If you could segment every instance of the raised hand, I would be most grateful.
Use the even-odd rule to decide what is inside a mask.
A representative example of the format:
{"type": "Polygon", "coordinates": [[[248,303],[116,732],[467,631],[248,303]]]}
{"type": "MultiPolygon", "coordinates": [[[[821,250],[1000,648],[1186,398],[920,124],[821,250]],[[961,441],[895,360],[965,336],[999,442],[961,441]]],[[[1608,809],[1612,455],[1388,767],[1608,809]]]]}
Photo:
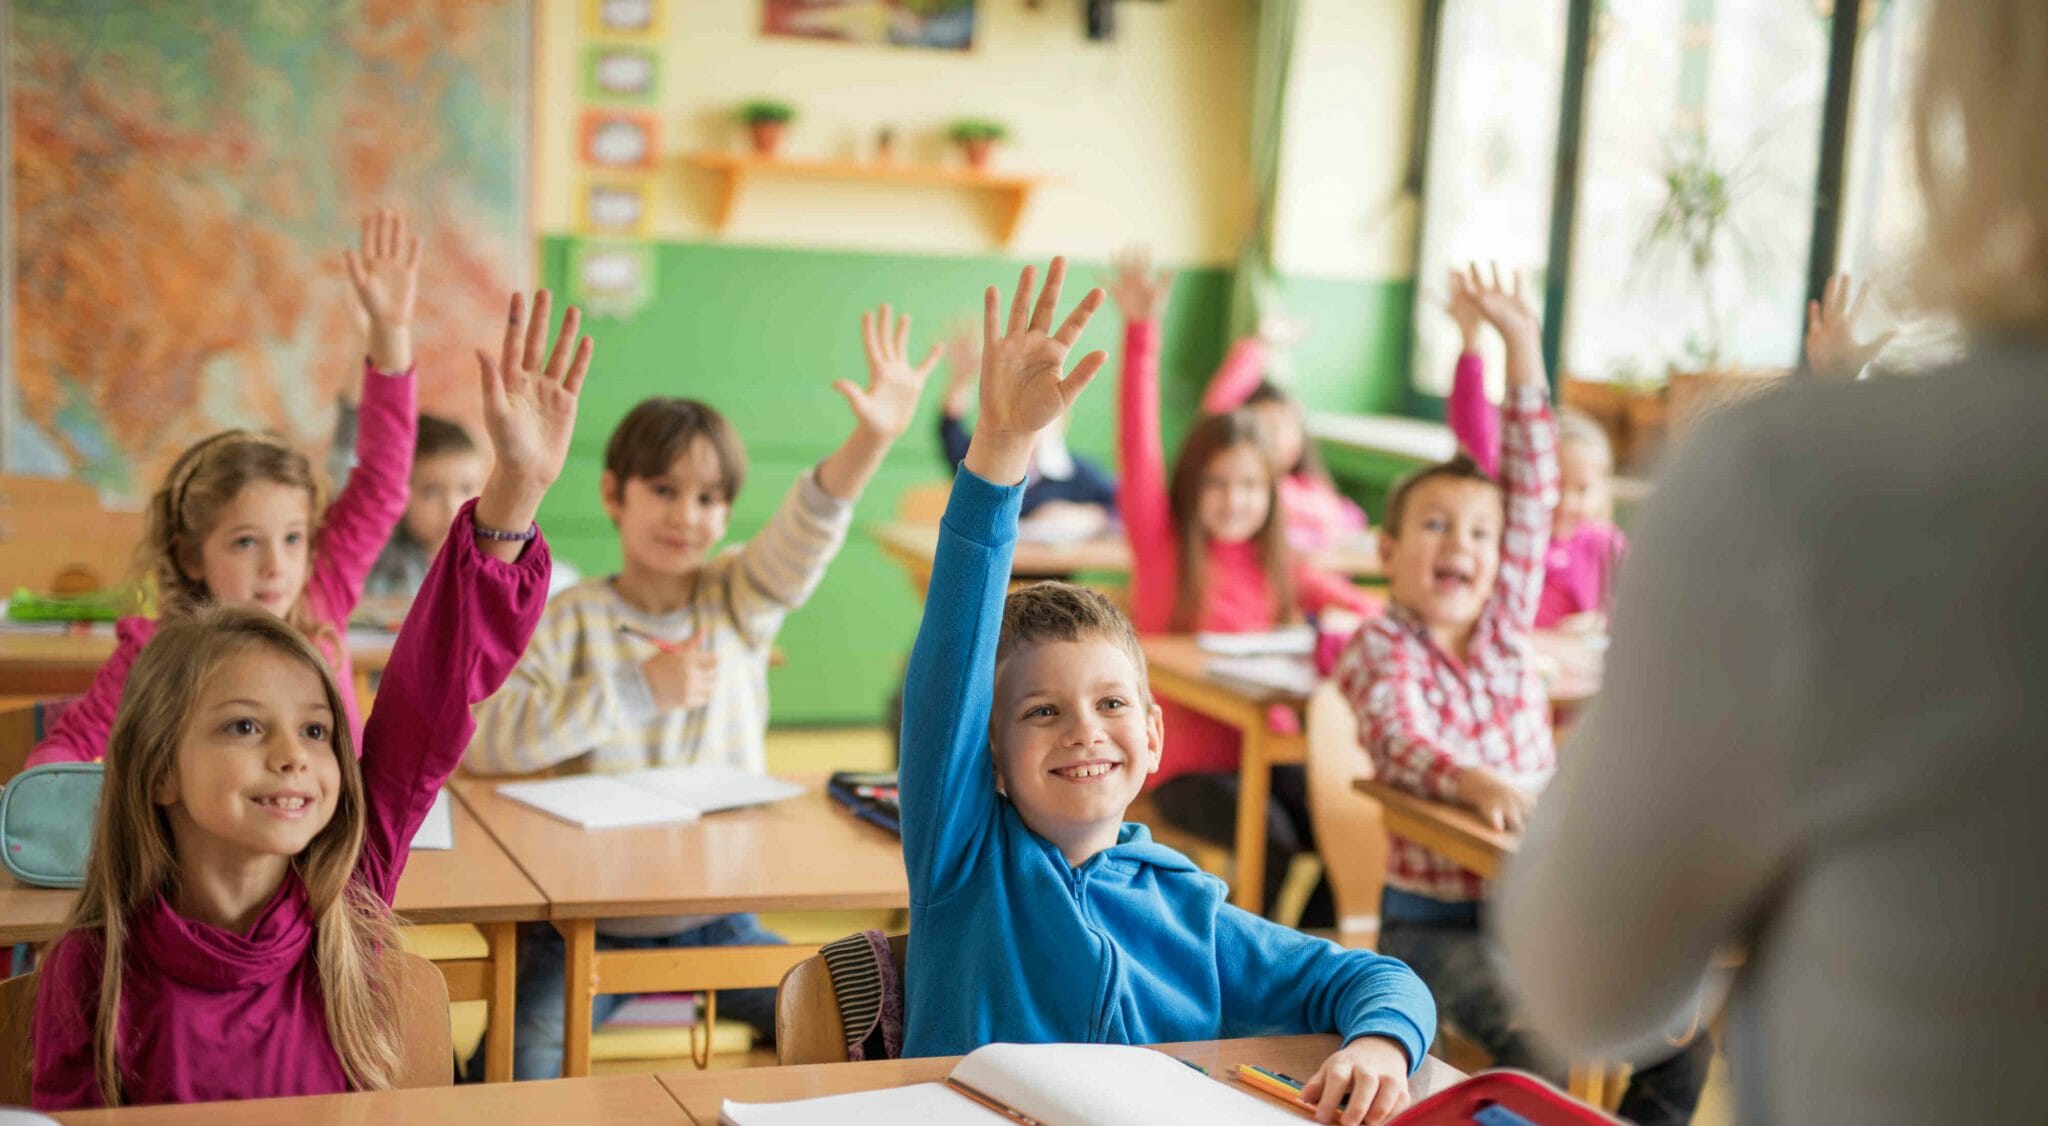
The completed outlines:
{"type": "Polygon", "coordinates": [[[1480,315],[1500,333],[1507,347],[1506,375],[1510,386],[1545,386],[1545,378],[1541,350],[1541,328],[1536,312],[1525,295],[1522,274],[1518,271],[1512,271],[1504,282],[1498,263],[1492,263],[1484,276],[1475,262],[1468,267],[1464,283],[1480,315]]]}
{"type": "Polygon", "coordinates": [[[392,209],[380,209],[362,219],[362,252],[344,250],[344,263],[363,317],[367,322],[371,360],[380,371],[402,371],[412,366],[410,329],[416,299],[421,240],[409,234],[404,217],[392,209]]]}
{"type": "Polygon", "coordinates": [[[912,368],[907,356],[911,320],[907,314],[892,320],[892,307],[884,303],[876,313],[862,313],[861,324],[870,381],[865,389],[849,380],[836,381],[833,388],[846,397],[860,425],[887,441],[892,441],[908,427],[926,381],[943,352],[943,345],[934,344],[921,363],[912,368]]]}
{"type": "Polygon", "coordinates": [[[945,341],[945,356],[948,369],[948,382],[943,405],[945,416],[955,419],[963,418],[972,403],[972,398],[979,375],[981,357],[979,337],[971,320],[962,320],[954,324],[945,341]]]}
{"type": "Polygon", "coordinates": [[[1854,338],[1854,324],[1860,318],[1870,292],[1869,282],[1857,288],[1847,274],[1836,274],[1826,283],[1821,301],[1809,301],[1808,327],[1805,340],[1805,352],[1808,364],[1815,374],[1825,378],[1852,379],[1875,358],[1896,334],[1896,330],[1889,330],[1864,343],[1857,343],[1854,338]]]}
{"type": "Polygon", "coordinates": [[[1092,289],[1054,332],[1053,323],[1067,267],[1064,257],[1054,257],[1034,306],[1031,299],[1037,271],[1029,265],[1023,269],[1011,304],[1006,330],[999,329],[998,290],[991,285],[985,292],[979,415],[966,466],[982,478],[1000,484],[1013,484],[1023,478],[1037,433],[1068,410],[1105,362],[1106,354],[1098,350],[1085,355],[1068,373],[1064,369],[1069,352],[1105,298],[1102,289],[1092,289]]]}
{"type": "Polygon", "coordinates": [[[560,474],[574,428],[578,400],[590,363],[594,343],[586,337],[579,341],[580,310],[570,307],[551,351],[547,348],[551,295],[543,288],[534,295],[530,319],[523,295],[512,295],[499,356],[494,359],[482,349],[477,349],[485,425],[494,449],[495,461],[475,513],[478,524],[503,531],[522,531],[530,524],[542,496],[560,474]]]}
{"type": "Polygon", "coordinates": [[[1115,276],[1112,289],[1120,314],[1126,322],[1157,321],[1162,317],[1173,279],[1172,272],[1154,269],[1148,247],[1135,245],[1120,252],[1113,261],[1115,276]]]}
{"type": "Polygon", "coordinates": [[[1460,334],[1462,351],[1469,352],[1476,350],[1479,332],[1484,320],[1471,282],[1465,273],[1454,268],[1448,271],[1448,286],[1444,309],[1456,325],[1460,334]]]}

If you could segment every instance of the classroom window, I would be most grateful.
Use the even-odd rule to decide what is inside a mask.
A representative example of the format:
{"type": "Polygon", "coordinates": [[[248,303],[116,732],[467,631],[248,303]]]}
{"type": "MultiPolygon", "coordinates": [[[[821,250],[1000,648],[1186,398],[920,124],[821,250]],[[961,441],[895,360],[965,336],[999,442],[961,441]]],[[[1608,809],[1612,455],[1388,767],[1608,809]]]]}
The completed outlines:
{"type": "MultiPolygon", "coordinates": [[[[1453,0],[1443,5],[1425,180],[1426,194],[1418,256],[1416,318],[1411,373],[1414,386],[1430,395],[1447,395],[1459,347],[1458,333],[1441,309],[1447,270],[1475,259],[1527,271],[1530,284],[1539,287],[1546,258],[1558,122],[1554,111],[1530,112],[1530,107],[1555,107],[1559,102],[1564,61],[1566,0],[1453,0]]],[[[1487,369],[1497,392],[1502,369],[1497,353],[1488,357],[1487,369]]]]}

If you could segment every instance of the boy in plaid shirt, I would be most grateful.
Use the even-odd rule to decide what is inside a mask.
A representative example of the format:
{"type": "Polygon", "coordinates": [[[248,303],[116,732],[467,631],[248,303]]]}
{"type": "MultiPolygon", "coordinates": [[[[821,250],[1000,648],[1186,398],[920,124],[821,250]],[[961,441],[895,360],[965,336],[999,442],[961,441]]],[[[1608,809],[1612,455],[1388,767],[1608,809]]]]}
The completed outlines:
{"type": "MultiPolygon", "coordinates": [[[[1429,798],[1468,806],[1496,828],[1519,832],[1539,789],[1557,765],[1546,696],[1529,645],[1544,580],[1544,554],[1558,492],[1555,426],[1550,416],[1537,317],[1523,297],[1520,276],[1504,287],[1497,269],[1484,280],[1475,265],[1465,277],[1487,321],[1501,334],[1508,350],[1500,483],[1463,457],[1416,472],[1396,487],[1389,500],[1381,545],[1389,583],[1390,611],[1359,630],[1338,662],[1337,679],[1358,713],[1361,735],[1381,779],[1429,798]]],[[[1474,874],[1410,840],[1391,841],[1382,911],[1381,951],[1407,962],[1428,984],[1442,1013],[1504,1066],[1556,1073],[1554,1063],[1519,1028],[1480,936],[1481,905],[1488,886],[1474,874]]],[[[1702,1039],[1677,1056],[1635,1073],[1620,1110],[1631,1122],[1689,1122],[1712,1053],[1702,1039]]]]}

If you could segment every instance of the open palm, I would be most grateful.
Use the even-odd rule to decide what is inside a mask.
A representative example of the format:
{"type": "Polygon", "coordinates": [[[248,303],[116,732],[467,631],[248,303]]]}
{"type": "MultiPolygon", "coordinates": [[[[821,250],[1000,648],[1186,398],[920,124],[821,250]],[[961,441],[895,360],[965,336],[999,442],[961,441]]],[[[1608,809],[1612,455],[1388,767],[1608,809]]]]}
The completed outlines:
{"type": "Polygon", "coordinates": [[[1121,251],[1112,262],[1115,270],[1113,294],[1121,316],[1127,321],[1158,320],[1163,314],[1173,279],[1172,272],[1154,268],[1148,246],[1136,245],[1121,251]]]}
{"type": "Polygon", "coordinates": [[[392,209],[382,209],[362,219],[362,252],[344,251],[345,265],[362,310],[374,325],[393,327],[411,324],[416,298],[421,239],[409,235],[404,217],[392,209]]]}
{"type": "Polygon", "coordinates": [[[486,426],[497,457],[498,469],[539,485],[553,484],[564,464],[574,428],[578,398],[591,361],[593,342],[587,337],[579,341],[580,311],[573,306],[567,311],[551,352],[547,347],[551,296],[545,288],[534,295],[530,319],[521,294],[512,295],[501,352],[496,360],[478,349],[486,426]]]}
{"type": "Polygon", "coordinates": [[[1819,376],[1835,378],[1852,378],[1875,359],[1896,333],[1889,330],[1866,342],[1856,342],[1854,326],[1863,311],[1870,292],[1869,282],[1857,288],[1847,274],[1837,274],[1826,283],[1821,301],[1810,301],[1805,350],[1809,367],[1819,376]]]}
{"type": "Polygon", "coordinates": [[[860,424],[892,440],[906,430],[915,412],[924,385],[944,350],[936,343],[915,368],[908,361],[910,316],[894,318],[891,306],[884,304],[876,313],[862,313],[861,324],[870,380],[865,390],[850,380],[839,380],[833,385],[847,400],[860,424]]]}
{"type": "Polygon", "coordinates": [[[1481,316],[1505,337],[1521,334],[1536,334],[1541,330],[1537,314],[1525,295],[1522,273],[1514,270],[1504,279],[1497,263],[1491,264],[1489,273],[1483,276],[1476,262],[1468,267],[1465,279],[1466,292],[1481,316]]]}
{"type": "Polygon", "coordinates": [[[1069,374],[1064,371],[1067,355],[1104,299],[1102,289],[1091,290],[1054,333],[1051,329],[1066,271],[1065,258],[1055,257],[1034,308],[1030,296],[1036,276],[1035,267],[1025,266],[1012,302],[1006,332],[998,337],[998,290],[990,286],[985,294],[979,428],[997,434],[1034,434],[1059,418],[1072,404],[1107,359],[1100,350],[1084,356],[1069,374]]]}

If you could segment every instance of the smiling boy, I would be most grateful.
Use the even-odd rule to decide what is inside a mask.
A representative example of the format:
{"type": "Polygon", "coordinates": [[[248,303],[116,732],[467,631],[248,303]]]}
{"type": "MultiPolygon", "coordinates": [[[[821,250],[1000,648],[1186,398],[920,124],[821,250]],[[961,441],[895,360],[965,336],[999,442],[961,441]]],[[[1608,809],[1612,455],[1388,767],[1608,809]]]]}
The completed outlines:
{"type": "Polygon", "coordinates": [[[1325,1121],[1364,1122],[1382,1122],[1407,1102],[1406,1076],[1420,1063],[1435,1026],[1434,1006],[1416,976],[1394,959],[1335,946],[1228,906],[1223,884],[1122,816],[1164,753],[1164,723],[1149,690],[1142,651],[1129,621],[1096,592],[1051,582],[1005,596],[1033,436],[1064,413],[1104,360],[1093,352],[1062,380],[1065,355],[1103,297],[1095,290],[1052,332],[1065,262],[1056,258],[1034,310],[1030,296],[1035,271],[1026,269],[999,340],[994,288],[986,292],[981,410],[942,525],[924,617],[906,681],[900,788],[912,910],[906,977],[905,1056],[958,1054],[994,1041],[1134,1044],[1326,1031],[1345,1039],[1304,1091],[1325,1121]]]}

